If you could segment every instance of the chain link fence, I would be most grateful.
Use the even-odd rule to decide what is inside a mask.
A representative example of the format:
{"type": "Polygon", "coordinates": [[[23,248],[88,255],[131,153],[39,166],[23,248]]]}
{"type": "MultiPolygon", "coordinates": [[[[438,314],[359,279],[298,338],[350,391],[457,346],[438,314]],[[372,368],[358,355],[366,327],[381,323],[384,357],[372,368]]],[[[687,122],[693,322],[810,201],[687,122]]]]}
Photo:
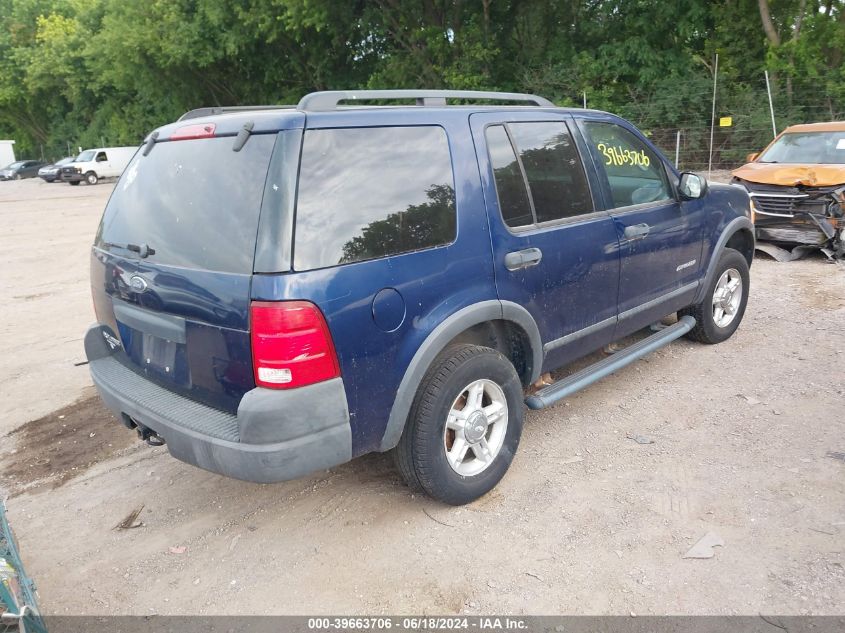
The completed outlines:
{"type": "MultiPolygon", "coordinates": [[[[734,169],[745,163],[748,155],[762,150],[774,137],[772,122],[772,108],[777,133],[791,125],[811,122],[845,120],[845,87],[840,95],[830,94],[821,88],[796,82],[792,86],[781,80],[773,88],[771,110],[764,76],[738,88],[724,79],[717,79],[715,118],[711,158],[711,111],[714,87],[698,84],[700,90],[684,90],[675,95],[665,91],[640,96],[632,86],[630,102],[614,112],[636,124],[681,170],[697,171],[718,170],[734,169]],[[723,117],[731,117],[730,125],[719,125],[723,117]]],[[[39,146],[40,156],[33,157],[49,162],[80,153],[80,143],[76,140],[66,140],[39,146]]],[[[592,106],[588,91],[572,101],[579,104],[586,98],[588,108],[592,106]]],[[[114,145],[107,137],[99,138],[102,147],[114,145]]]]}
{"type": "MultiPolygon", "coordinates": [[[[78,141],[65,141],[37,145],[37,156],[18,156],[18,160],[27,159],[37,159],[47,163],[53,163],[66,157],[75,157],[83,150],[92,148],[89,146],[82,146],[78,141]]],[[[100,147],[108,147],[121,145],[122,144],[110,143],[105,137],[100,140],[100,147]]]]}
{"type": "Polygon", "coordinates": [[[640,128],[680,170],[698,171],[735,169],[745,163],[749,154],[761,152],[777,134],[794,124],[845,120],[845,99],[811,87],[793,86],[789,89],[782,85],[773,90],[771,110],[764,78],[760,84],[739,92],[733,92],[722,100],[717,86],[715,117],[712,133],[712,154],[711,149],[711,118],[712,92],[693,95],[698,102],[695,107],[685,108],[681,112],[672,113],[667,110],[675,98],[671,96],[653,97],[644,106],[630,107],[628,112],[620,113],[640,128]],[[678,117],[673,125],[662,125],[656,113],[673,114],[678,117]]]}

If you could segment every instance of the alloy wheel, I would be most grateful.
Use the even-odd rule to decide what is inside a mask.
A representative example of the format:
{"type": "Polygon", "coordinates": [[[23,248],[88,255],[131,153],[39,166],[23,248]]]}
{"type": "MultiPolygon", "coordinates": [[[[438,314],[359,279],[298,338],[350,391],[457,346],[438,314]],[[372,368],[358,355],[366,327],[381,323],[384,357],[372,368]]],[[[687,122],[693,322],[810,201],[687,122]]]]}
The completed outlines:
{"type": "Polygon", "coordinates": [[[463,476],[474,476],[486,470],[493,462],[500,452],[506,436],[508,421],[508,406],[504,392],[500,386],[491,380],[481,379],[468,384],[458,395],[449,411],[444,432],[444,448],[447,460],[454,471],[463,476]]]}
{"type": "Polygon", "coordinates": [[[716,326],[721,328],[728,327],[736,317],[742,299],[743,289],[742,277],[737,269],[731,268],[723,273],[719,279],[714,290],[712,303],[713,311],[713,320],[716,326]]]}

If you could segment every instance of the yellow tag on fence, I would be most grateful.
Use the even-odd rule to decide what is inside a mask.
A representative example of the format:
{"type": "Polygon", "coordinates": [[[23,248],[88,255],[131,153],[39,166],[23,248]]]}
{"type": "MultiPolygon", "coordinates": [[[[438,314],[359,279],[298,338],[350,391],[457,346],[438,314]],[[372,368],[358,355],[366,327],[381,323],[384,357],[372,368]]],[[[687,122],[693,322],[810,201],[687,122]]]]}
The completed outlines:
{"type": "Polygon", "coordinates": [[[722,127],[728,127],[732,126],[732,117],[728,116],[729,117],[721,117],[719,120],[719,126],[722,127]]]}

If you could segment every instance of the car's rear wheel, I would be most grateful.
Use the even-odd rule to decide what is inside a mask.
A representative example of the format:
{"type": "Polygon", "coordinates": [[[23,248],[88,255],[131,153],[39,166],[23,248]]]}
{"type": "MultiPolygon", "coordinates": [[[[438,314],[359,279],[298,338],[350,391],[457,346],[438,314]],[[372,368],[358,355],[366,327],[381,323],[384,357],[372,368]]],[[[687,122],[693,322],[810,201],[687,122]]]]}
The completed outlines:
{"type": "Polygon", "coordinates": [[[521,434],[523,417],[522,387],[513,365],[498,350],[474,345],[460,345],[449,348],[433,365],[421,383],[402,437],[395,451],[396,464],[411,488],[424,491],[438,500],[454,505],[469,503],[485,494],[499,482],[509,467],[517,448],[521,434]]]}
{"type": "Polygon", "coordinates": [[[85,173],[85,179],[88,185],[96,185],[98,182],[98,177],[96,173],[92,171],[85,173]]]}
{"type": "Polygon", "coordinates": [[[748,262],[742,254],[733,249],[727,248],[721,255],[712,279],[709,283],[703,301],[681,311],[680,315],[692,315],[696,320],[696,326],[686,335],[691,339],[708,344],[720,343],[731,337],[738,327],[744,315],[748,299],[750,286],[750,278],[748,262]]]}

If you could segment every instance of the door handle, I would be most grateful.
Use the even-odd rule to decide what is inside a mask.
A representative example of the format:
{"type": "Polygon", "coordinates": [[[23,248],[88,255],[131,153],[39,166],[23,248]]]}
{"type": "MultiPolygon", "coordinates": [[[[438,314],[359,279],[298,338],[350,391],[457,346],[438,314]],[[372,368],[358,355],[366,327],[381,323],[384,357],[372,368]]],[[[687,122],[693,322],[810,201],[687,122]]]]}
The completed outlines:
{"type": "Polygon", "coordinates": [[[538,265],[542,258],[542,251],[538,248],[529,248],[523,250],[511,252],[506,254],[504,260],[504,265],[509,271],[513,271],[538,265]]]}
{"type": "Polygon", "coordinates": [[[650,226],[645,223],[626,226],[624,230],[624,237],[629,240],[641,239],[646,237],[650,231],[650,226]]]}

